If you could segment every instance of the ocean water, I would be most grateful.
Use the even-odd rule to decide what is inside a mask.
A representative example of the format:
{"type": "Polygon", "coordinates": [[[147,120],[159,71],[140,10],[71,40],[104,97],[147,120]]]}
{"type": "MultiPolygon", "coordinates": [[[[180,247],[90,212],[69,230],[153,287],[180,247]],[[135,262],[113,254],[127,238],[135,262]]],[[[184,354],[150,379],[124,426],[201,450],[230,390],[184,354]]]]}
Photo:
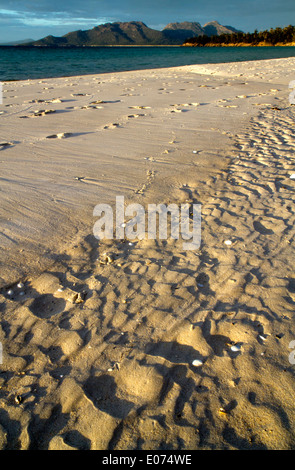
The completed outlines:
{"type": "Polygon", "coordinates": [[[174,47],[87,47],[66,49],[2,47],[0,49],[0,81],[32,79],[81,75],[134,70],[171,67],[196,64],[233,62],[290,57],[295,57],[295,47],[234,47],[218,48],[174,47]]]}

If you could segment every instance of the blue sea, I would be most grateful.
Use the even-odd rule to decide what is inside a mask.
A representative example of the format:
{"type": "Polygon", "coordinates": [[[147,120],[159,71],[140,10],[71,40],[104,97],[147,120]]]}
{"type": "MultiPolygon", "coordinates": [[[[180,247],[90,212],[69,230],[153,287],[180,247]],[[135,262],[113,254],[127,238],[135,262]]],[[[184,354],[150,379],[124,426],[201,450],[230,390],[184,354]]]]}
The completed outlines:
{"type": "Polygon", "coordinates": [[[23,48],[2,46],[0,50],[0,81],[33,79],[70,76],[145,69],[160,68],[209,63],[219,63],[293,57],[295,56],[295,47],[232,47],[220,48],[176,47],[90,47],[63,49],[37,48],[21,47],[23,48]]]}

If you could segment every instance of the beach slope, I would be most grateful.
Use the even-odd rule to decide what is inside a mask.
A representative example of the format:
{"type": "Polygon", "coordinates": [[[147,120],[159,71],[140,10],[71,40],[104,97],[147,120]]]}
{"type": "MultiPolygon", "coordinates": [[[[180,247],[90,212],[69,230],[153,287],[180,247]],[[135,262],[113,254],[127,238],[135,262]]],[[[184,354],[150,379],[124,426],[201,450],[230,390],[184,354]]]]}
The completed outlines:
{"type": "Polygon", "coordinates": [[[0,163],[1,256],[0,327],[1,356],[0,375],[0,448],[30,450],[100,450],[293,449],[295,445],[294,372],[294,315],[295,293],[294,256],[294,109],[289,98],[295,58],[196,66],[5,83],[1,119],[0,163]],[[202,204],[201,246],[195,250],[184,250],[182,240],[97,240],[93,233],[95,205],[103,203],[115,207],[115,196],[124,196],[126,204],[202,204]]]}

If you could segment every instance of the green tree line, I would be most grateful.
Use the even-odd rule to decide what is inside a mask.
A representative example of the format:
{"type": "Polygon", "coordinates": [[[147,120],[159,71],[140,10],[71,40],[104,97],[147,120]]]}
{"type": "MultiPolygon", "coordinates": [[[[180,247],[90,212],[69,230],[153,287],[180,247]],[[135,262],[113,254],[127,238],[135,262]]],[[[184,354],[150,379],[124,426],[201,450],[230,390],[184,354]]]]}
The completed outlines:
{"type": "Polygon", "coordinates": [[[254,46],[262,42],[272,45],[275,45],[279,43],[285,44],[295,42],[295,26],[290,25],[284,28],[277,27],[277,28],[259,32],[256,30],[252,33],[245,33],[241,32],[230,34],[223,34],[209,37],[205,35],[191,38],[185,41],[185,44],[189,44],[197,46],[215,45],[238,44],[250,44],[254,46]]]}

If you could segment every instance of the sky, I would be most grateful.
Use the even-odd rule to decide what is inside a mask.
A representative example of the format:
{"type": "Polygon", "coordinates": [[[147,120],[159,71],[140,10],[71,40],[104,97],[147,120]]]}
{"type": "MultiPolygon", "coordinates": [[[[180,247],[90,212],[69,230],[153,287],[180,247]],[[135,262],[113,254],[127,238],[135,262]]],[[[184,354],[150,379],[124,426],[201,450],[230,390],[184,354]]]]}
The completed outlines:
{"type": "Polygon", "coordinates": [[[215,20],[224,25],[229,25],[246,32],[252,32],[256,29],[263,30],[273,27],[284,27],[290,24],[295,25],[295,0],[289,0],[150,0],[0,0],[0,43],[25,39],[39,39],[48,35],[61,36],[71,31],[90,29],[100,24],[118,21],[142,21],[148,26],[155,29],[162,30],[169,22],[196,21],[203,25],[207,22],[215,20]]]}

